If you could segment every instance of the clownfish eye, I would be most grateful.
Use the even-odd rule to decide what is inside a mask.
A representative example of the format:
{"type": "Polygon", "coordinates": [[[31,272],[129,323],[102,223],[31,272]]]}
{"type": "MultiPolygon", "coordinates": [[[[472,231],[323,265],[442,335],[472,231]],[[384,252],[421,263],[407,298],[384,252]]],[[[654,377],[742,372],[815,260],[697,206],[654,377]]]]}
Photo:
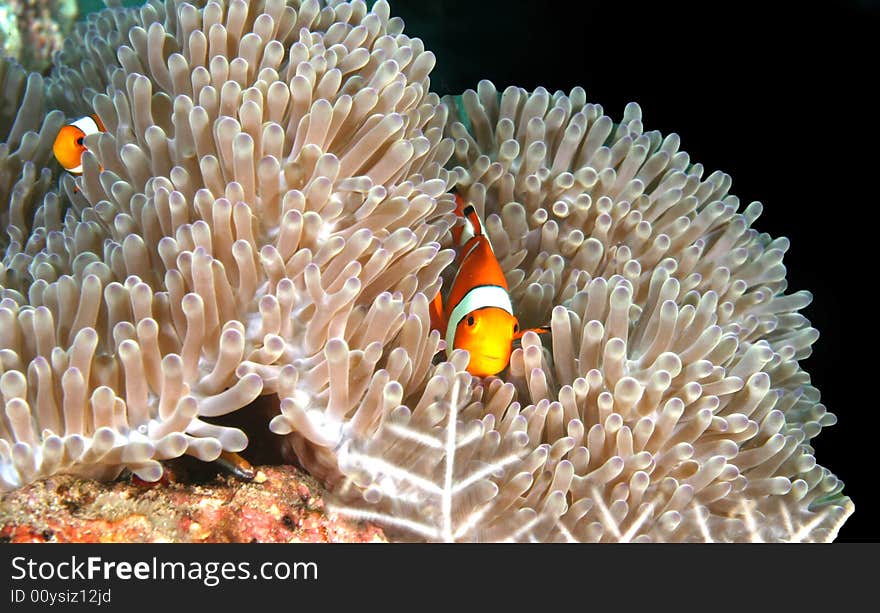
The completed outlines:
{"type": "Polygon", "coordinates": [[[514,333],[518,332],[519,330],[519,326],[518,324],[514,324],[514,328],[513,329],[514,333]]]}
{"type": "Polygon", "coordinates": [[[77,138],[75,142],[78,146],[84,146],[84,137],[80,136],[82,137],[77,138]]]}
{"type": "Polygon", "coordinates": [[[472,326],[475,324],[475,320],[473,316],[469,316],[467,319],[467,322],[466,322],[468,326],[472,326]]]}

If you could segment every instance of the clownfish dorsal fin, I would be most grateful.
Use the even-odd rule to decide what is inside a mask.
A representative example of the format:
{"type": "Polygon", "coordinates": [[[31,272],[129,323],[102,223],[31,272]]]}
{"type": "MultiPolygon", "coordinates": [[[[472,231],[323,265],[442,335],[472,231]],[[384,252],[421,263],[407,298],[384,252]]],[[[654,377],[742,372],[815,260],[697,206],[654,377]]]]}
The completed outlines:
{"type": "Polygon", "coordinates": [[[457,206],[456,213],[459,219],[458,224],[452,230],[454,242],[460,247],[465,247],[475,239],[485,240],[489,247],[494,252],[494,248],[488,235],[484,230],[483,224],[474,206],[469,204],[465,205],[460,196],[456,195],[457,206]]]}
{"type": "Polygon", "coordinates": [[[471,224],[470,228],[472,231],[473,236],[478,237],[484,235],[482,224],[476,212],[475,208],[471,205],[467,205],[463,210],[463,218],[471,224]]]}

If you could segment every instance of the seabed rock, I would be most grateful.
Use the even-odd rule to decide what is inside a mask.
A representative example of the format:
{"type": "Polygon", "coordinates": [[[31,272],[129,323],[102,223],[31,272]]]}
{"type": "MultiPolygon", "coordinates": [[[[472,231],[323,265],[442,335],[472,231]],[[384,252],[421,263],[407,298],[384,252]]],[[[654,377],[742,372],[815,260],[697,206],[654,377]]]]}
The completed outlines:
{"type": "Polygon", "coordinates": [[[20,543],[31,542],[367,542],[387,542],[383,532],[374,526],[338,517],[326,510],[323,490],[317,481],[293,466],[259,466],[254,481],[245,482],[230,476],[216,476],[203,483],[168,482],[157,485],[133,483],[128,479],[107,483],[65,475],[57,475],[0,496],[0,541],[20,543]]]}

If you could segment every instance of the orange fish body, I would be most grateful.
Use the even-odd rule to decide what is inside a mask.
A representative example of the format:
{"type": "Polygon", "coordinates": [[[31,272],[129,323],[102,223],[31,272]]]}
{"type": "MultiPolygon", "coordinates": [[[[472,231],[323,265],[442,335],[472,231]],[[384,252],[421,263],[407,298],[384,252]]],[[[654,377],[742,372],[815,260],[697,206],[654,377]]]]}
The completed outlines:
{"type": "Polygon", "coordinates": [[[85,137],[92,134],[105,131],[104,126],[96,114],[83,117],[61,128],[53,144],[53,152],[57,160],[66,171],[77,176],[83,172],[82,162],[82,156],[86,149],[84,142],[85,137]]]}
{"type": "Polygon", "coordinates": [[[497,374],[507,367],[512,349],[512,342],[523,335],[513,311],[505,277],[480,220],[472,206],[466,206],[460,196],[456,194],[456,213],[460,218],[459,222],[451,231],[458,250],[458,271],[453,280],[445,304],[439,292],[431,305],[432,326],[445,336],[447,357],[456,349],[466,349],[471,356],[467,369],[473,375],[483,377],[497,374]]]}

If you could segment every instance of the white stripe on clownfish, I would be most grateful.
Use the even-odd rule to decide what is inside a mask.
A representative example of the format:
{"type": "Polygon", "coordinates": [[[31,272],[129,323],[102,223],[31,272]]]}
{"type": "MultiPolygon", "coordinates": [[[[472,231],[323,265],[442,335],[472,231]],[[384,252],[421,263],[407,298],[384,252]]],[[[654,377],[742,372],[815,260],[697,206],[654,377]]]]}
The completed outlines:
{"type": "Polygon", "coordinates": [[[449,318],[445,335],[447,356],[451,355],[454,348],[455,333],[458,325],[468,314],[479,309],[490,307],[500,308],[513,316],[512,304],[507,290],[499,286],[491,285],[473,287],[454,308],[449,318]]]}
{"type": "Polygon", "coordinates": [[[102,131],[92,116],[85,116],[69,124],[80,129],[86,136],[98,133],[102,131]]]}

